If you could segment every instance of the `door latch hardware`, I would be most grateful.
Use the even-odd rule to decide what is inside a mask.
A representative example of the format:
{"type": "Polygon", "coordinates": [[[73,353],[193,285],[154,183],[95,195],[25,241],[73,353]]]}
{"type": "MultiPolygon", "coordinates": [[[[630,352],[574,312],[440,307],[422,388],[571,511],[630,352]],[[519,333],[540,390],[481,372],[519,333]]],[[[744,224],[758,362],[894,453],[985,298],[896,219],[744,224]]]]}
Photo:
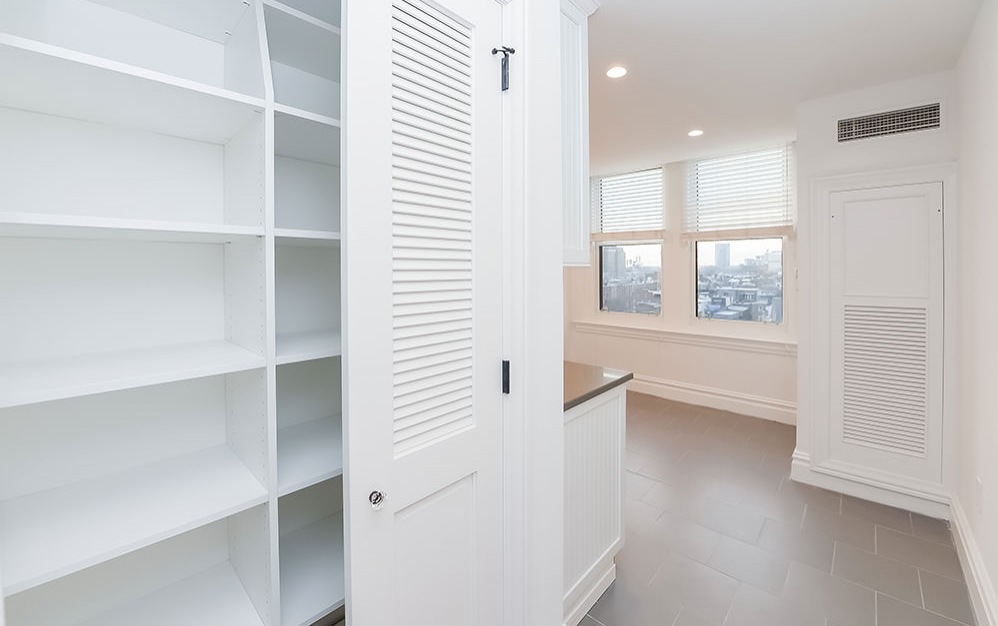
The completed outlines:
{"type": "Polygon", "coordinates": [[[509,56],[515,53],[515,49],[505,46],[492,49],[492,55],[501,54],[503,55],[501,62],[501,91],[506,92],[509,88],[509,56]]]}

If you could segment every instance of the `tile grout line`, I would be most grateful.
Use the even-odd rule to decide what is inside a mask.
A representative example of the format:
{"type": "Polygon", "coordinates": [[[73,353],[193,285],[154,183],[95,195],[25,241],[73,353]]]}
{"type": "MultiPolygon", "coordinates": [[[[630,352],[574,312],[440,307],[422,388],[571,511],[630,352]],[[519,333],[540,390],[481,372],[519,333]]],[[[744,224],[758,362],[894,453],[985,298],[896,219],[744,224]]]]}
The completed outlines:
{"type": "Polygon", "coordinates": [[[921,569],[916,567],[916,571],[918,579],[920,595],[921,602],[922,608],[927,610],[925,603],[924,593],[924,589],[921,574],[921,569]]]}
{"type": "Polygon", "coordinates": [[[682,606],[676,616],[673,620],[671,624],[671,626],[676,626],[686,607],[682,606]]]}

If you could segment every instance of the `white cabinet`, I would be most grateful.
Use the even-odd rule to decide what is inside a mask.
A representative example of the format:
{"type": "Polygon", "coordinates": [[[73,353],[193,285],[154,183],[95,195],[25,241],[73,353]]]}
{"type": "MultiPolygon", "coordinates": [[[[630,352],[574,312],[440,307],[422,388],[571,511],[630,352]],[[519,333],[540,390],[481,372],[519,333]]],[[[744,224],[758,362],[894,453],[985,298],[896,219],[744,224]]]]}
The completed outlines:
{"type": "Polygon", "coordinates": [[[562,162],[563,190],[564,265],[589,265],[590,259],[589,134],[588,41],[588,17],[600,7],[596,0],[561,0],[562,120],[563,157],[562,162]]]}
{"type": "Polygon", "coordinates": [[[9,0],[0,5],[0,292],[0,566],[7,625],[136,624],[307,625],[344,605],[340,307],[340,3],[336,0],[9,0]]]}
{"type": "Polygon", "coordinates": [[[793,479],[934,516],[949,516],[949,493],[946,486],[946,460],[955,429],[954,413],[947,409],[948,384],[945,342],[952,329],[946,329],[946,206],[952,202],[953,170],[947,165],[818,179],[815,185],[813,248],[812,334],[809,365],[814,382],[810,406],[811,448],[809,453],[795,452],[793,479]]]}
{"type": "Polygon", "coordinates": [[[563,605],[564,626],[577,626],[616,578],[615,557],[624,544],[624,463],[626,420],[626,382],[632,374],[565,362],[566,403],[572,400],[564,414],[565,477],[563,605]]]}

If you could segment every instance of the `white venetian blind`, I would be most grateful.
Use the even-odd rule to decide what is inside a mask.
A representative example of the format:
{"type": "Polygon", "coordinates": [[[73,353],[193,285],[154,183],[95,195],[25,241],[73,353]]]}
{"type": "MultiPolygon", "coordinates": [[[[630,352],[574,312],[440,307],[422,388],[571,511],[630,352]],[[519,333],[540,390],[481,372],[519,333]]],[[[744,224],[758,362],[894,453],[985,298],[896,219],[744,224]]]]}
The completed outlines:
{"type": "Polygon", "coordinates": [[[729,156],[687,162],[687,191],[684,212],[684,233],[696,233],[767,229],[765,234],[786,234],[794,225],[794,181],[792,144],[729,156]]]}
{"type": "Polygon", "coordinates": [[[598,178],[594,181],[593,198],[593,232],[614,232],[656,230],[663,228],[663,195],[662,168],[653,169],[598,178]]]}

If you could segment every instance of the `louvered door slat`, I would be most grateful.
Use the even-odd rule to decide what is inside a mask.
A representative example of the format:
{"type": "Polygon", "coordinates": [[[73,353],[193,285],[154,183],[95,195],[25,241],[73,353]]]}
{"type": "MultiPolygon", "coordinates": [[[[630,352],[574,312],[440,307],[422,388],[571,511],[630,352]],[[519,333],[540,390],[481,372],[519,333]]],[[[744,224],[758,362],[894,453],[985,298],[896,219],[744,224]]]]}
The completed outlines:
{"type": "Polygon", "coordinates": [[[472,368],[473,306],[472,130],[470,33],[465,27],[424,3],[401,1],[393,9],[393,181],[393,356],[394,440],[397,454],[459,431],[472,423],[473,372],[472,368]]]}
{"type": "Polygon", "coordinates": [[[928,341],[927,315],[924,309],[916,308],[853,306],[846,305],[844,317],[845,342],[844,346],[845,368],[843,431],[844,440],[852,443],[871,444],[919,455],[926,454],[928,367],[926,357],[928,341]],[[909,385],[890,384],[892,377],[900,370],[907,372],[909,385]],[[880,350],[872,350],[863,339],[877,336],[880,350]],[[877,382],[875,373],[881,373],[884,377],[877,382]],[[904,324],[897,324],[895,320],[904,320],[904,324]]]}

